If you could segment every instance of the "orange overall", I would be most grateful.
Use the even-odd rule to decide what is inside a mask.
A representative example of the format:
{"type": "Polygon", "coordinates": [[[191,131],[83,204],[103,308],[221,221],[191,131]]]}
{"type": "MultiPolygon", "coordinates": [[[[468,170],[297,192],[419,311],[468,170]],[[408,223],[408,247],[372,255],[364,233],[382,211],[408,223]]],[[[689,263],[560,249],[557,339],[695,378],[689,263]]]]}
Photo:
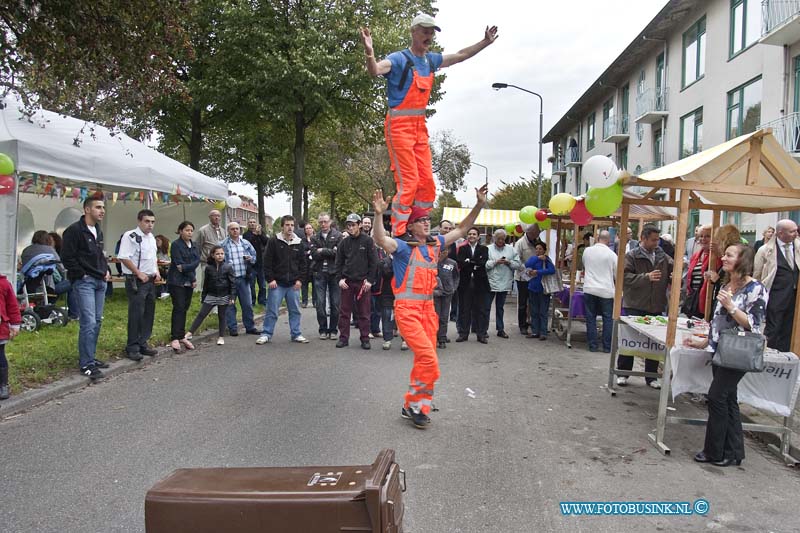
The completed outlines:
{"type": "Polygon", "coordinates": [[[434,245],[424,245],[431,260],[427,261],[421,251],[422,246],[411,247],[411,254],[402,283],[398,286],[393,286],[395,297],[395,319],[400,334],[414,353],[413,367],[410,376],[409,389],[405,396],[404,407],[426,414],[430,412],[435,383],[440,374],[435,346],[438,329],[438,317],[434,308],[433,295],[438,269],[437,260],[439,252],[439,243],[438,238],[434,245]]]}
{"type": "Polygon", "coordinates": [[[410,87],[401,103],[397,106],[389,109],[385,122],[385,137],[396,185],[397,192],[393,199],[391,220],[394,236],[401,236],[406,233],[406,228],[412,205],[429,209],[434,206],[436,190],[432,172],[431,152],[429,144],[429,137],[425,119],[425,114],[434,79],[433,68],[428,76],[420,76],[415,68],[412,68],[413,76],[410,87]]]}

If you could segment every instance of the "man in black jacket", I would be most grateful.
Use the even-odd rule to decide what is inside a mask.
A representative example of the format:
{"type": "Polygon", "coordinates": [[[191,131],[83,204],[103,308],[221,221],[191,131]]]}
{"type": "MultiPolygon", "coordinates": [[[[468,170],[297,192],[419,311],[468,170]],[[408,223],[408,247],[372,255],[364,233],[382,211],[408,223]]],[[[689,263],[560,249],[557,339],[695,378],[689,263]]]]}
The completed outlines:
{"type": "Polygon", "coordinates": [[[313,262],[313,280],[316,299],[316,310],[319,327],[319,339],[330,339],[335,338],[338,324],[340,301],[340,289],[335,274],[335,262],[337,249],[343,235],[331,226],[330,216],[326,213],[321,213],[318,218],[320,229],[313,239],[311,246],[311,255],[313,262]],[[330,315],[326,310],[330,303],[330,315]]]}
{"type": "Polygon", "coordinates": [[[264,319],[262,334],[255,343],[260,345],[271,342],[277,320],[280,303],[285,299],[289,316],[290,333],[293,342],[304,343],[310,342],[300,333],[301,313],[299,303],[299,294],[303,273],[305,269],[305,255],[301,240],[294,232],[294,217],[287,215],[281,218],[282,231],[269,239],[264,255],[264,275],[269,287],[266,314],[264,319]]]}
{"type": "Polygon", "coordinates": [[[251,278],[250,285],[252,301],[252,305],[258,303],[263,306],[266,306],[267,292],[263,269],[263,256],[264,250],[268,241],[268,237],[264,235],[261,226],[255,217],[248,220],[248,230],[241,236],[245,239],[252,245],[256,252],[256,259],[254,267],[254,274],[251,278]],[[256,293],[256,283],[259,287],[256,293]]]}
{"type": "Polygon", "coordinates": [[[467,243],[458,248],[456,261],[459,267],[460,278],[458,291],[459,307],[459,318],[457,322],[458,337],[455,342],[465,342],[468,338],[470,331],[476,333],[478,341],[484,344],[488,343],[489,307],[489,296],[490,290],[486,268],[486,263],[488,259],[488,247],[479,243],[479,229],[473,226],[467,233],[467,243]]]}
{"type": "Polygon", "coordinates": [[[369,333],[370,327],[371,287],[376,282],[377,268],[377,257],[374,243],[371,237],[362,232],[362,221],[358,214],[353,213],[347,216],[345,227],[348,234],[340,243],[336,258],[335,269],[338,285],[341,290],[341,305],[338,324],[339,339],[335,347],[340,348],[347,346],[349,342],[351,312],[354,311],[360,333],[361,349],[370,349],[369,333]]]}
{"type": "Polygon", "coordinates": [[[64,231],[61,258],[69,279],[76,294],[80,312],[80,325],[78,343],[80,372],[91,380],[100,379],[103,375],[100,369],[109,367],[106,363],[95,359],[96,346],[101,326],[105,298],[106,284],[110,277],[104,249],[103,235],[100,226],[105,214],[104,199],[91,197],[83,202],[84,215],[64,231]]]}

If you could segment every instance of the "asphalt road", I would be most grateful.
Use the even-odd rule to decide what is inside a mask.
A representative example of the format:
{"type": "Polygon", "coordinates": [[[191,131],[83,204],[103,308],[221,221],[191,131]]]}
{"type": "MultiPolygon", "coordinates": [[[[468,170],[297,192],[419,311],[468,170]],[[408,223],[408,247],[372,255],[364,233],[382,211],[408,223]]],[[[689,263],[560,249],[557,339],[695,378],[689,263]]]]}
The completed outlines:
{"type": "MultiPolygon", "coordinates": [[[[571,351],[553,337],[544,342],[522,338],[510,323],[508,341],[492,336],[487,347],[472,340],[440,350],[442,377],[436,393],[432,427],[419,431],[399,416],[413,353],[399,351],[399,339],[391,351],[382,351],[377,338],[371,351],[360,350],[354,334],[350,348],[334,349],[334,341],[317,340],[314,308],[303,309],[303,332],[313,341],[305,346],[289,342],[287,316],[282,315],[273,344],[257,347],[253,336],[230,337],[222,348],[208,343],[190,354],[164,358],[149,366],[110,379],[0,423],[1,532],[87,532],[144,531],[144,500],[147,489],[176,468],[222,466],[358,465],[371,463],[381,448],[393,448],[407,476],[405,531],[414,533],[584,531],[798,531],[795,505],[800,491],[800,472],[783,466],[760,442],[747,438],[747,457],[742,467],[722,468],[694,463],[690,457],[702,446],[703,427],[668,426],[666,440],[673,454],[664,458],[649,442],[646,435],[655,425],[657,394],[637,378],[614,399],[605,390],[608,356],[587,352],[579,341],[571,351]],[[705,498],[711,508],[706,516],[562,516],[559,501],[690,501],[705,498]]],[[[691,402],[679,402],[677,414],[696,416],[702,412],[691,402]]],[[[512,302],[505,311],[507,324],[516,317],[512,302]]]]}

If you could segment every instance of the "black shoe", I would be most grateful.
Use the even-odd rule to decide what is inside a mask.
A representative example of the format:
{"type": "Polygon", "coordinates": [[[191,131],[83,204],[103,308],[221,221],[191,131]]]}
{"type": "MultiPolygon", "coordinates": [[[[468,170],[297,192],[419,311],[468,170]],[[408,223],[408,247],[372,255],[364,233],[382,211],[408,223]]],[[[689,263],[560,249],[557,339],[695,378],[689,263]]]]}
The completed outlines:
{"type": "Polygon", "coordinates": [[[94,367],[98,368],[105,369],[109,368],[109,364],[107,362],[95,359],[92,364],[94,367]]]}
{"type": "Polygon", "coordinates": [[[369,340],[365,340],[361,341],[361,348],[365,350],[369,350],[371,349],[371,345],[369,340]]]}
{"type": "Polygon", "coordinates": [[[230,329],[229,331],[229,335],[234,337],[238,336],[238,329],[234,330],[235,329],[230,329]]]}
{"type": "Polygon", "coordinates": [[[418,245],[419,243],[416,239],[412,234],[407,232],[401,236],[399,236],[395,237],[409,244],[414,244],[418,245]]]}
{"type": "Polygon", "coordinates": [[[464,335],[459,335],[456,339],[456,341],[457,343],[464,342],[468,340],[468,336],[464,335]]]}
{"type": "Polygon", "coordinates": [[[150,356],[154,356],[158,354],[158,351],[151,347],[147,346],[140,348],[140,354],[143,355],[150,356]]]}
{"type": "Polygon", "coordinates": [[[442,340],[441,340],[437,342],[437,348],[442,349],[446,349],[446,342],[442,340]]]}
{"type": "Polygon", "coordinates": [[[246,333],[252,335],[261,335],[261,332],[258,330],[254,328],[248,330],[246,330],[246,333]]]}
{"type": "Polygon", "coordinates": [[[421,412],[417,413],[411,410],[411,419],[412,423],[416,428],[421,429],[427,429],[432,420],[426,415],[421,412]]]}
{"type": "Polygon", "coordinates": [[[131,360],[136,361],[140,361],[144,358],[143,357],[140,353],[136,353],[128,352],[125,357],[131,360]]]}
{"type": "Polygon", "coordinates": [[[520,333],[521,335],[526,336],[529,334],[529,330],[526,328],[520,328],[520,333]]]}
{"type": "Polygon", "coordinates": [[[450,343],[451,341],[452,340],[448,337],[446,337],[445,340],[446,343],[450,343]]]}
{"type": "Polygon", "coordinates": [[[86,377],[93,381],[99,379],[103,377],[103,373],[99,369],[91,365],[89,365],[81,368],[81,373],[86,377]]]}
{"type": "Polygon", "coordinates": [[[702,451],[697,453],[694,457],[694,461],[701,463],[708,463],[715,462],[714,460],[706,456],[704,452],[703,453],[702,451]]]}
{"type": "Polygon", "coordinates": [[[484,336],[481,336],[477,338],[478,342],[484,344],[488,344],[488,338],[484,336]]]}
{"type": "Polygon", "coordinates": [[[526,338],[532,338],[530,339],[540,338],[540,336],[539,334],[535,334],[531,333],[526,335],[526,338]]]}
{"type": "Polygon", "coordinates": [[[716,466],[723,467],[727,467],[732,465],[736,466],[740,466],[743,460],[739,459],[724,459],[721,461],[713,461],[712,464],[716,466]]]}
{"type": "Polygon", "coordinates": [[[497,336],[503,338],[508,339],[509,337],[507,333],[504,332],[506,331],[501,330],[497,332],[497,336]]]}
{"type": "Polygon", "coordinates": [[[412,412],[410,408],[402,407],[401,412],[401,416],[403,419],[410,420],[412,419],[412,412]]]}
{"type": "Polygon", "coordinates": [[[349,344],[349,342],[344,340],[341,340],[341,339],[335,344],[336,348],[340,348],[347,347],[349,344]]]}

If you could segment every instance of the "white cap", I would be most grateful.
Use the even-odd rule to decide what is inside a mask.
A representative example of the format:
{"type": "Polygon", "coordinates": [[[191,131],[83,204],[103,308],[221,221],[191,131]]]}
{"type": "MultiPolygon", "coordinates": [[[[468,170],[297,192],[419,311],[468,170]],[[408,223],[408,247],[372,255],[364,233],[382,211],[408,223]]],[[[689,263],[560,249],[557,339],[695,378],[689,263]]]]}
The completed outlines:
{"type": "Polygon", "coordinates": [[[426,27],[432,27],[437,31],[441,31],[441,28],[435,24],[435,20],[431,15],[420,13],[412,20],[411,27],[419,26],[426,27]]]}

